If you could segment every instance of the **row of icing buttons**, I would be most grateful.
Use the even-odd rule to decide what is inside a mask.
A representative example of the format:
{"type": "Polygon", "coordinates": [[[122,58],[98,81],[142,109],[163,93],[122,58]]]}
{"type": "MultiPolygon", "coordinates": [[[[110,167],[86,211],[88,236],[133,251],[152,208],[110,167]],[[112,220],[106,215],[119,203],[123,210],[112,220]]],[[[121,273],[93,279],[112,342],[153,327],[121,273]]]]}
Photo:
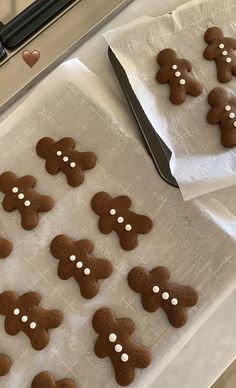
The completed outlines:
{"type": "MultiPolygon", "coordinates": [[[[83,263],[82,261],[78,261],[76,264],[76,267],[80,269],[81,268],[83,267],[83,263]]],[[[85,275],[89,275],[91,272],[89,268],[85,268],[83,272],[84,272],[85,275]]],[[[71,262],[74,262],[76,260],[76,256],[75,255],[71,255],[69,259],[70,259],[71,262]]]]}
{"type": "MultiPolygon", "coordinates": [[[[109,342],[114,343],[117,339],[117,338],[116,334],[112,333],[109,336],[109,342]]],[[[120,353],[121,352],[123,348],[122,349],[122,345],[118,344],[116,344],[114,348],[117,353],[120,353]]],[[[121,358],[121,359],[123,362],[127,362],[129,358],[127,354],[126,353],[122,353],[121,358]]]]}
{"type": "MultiPolygon", "coordinates": [[[[226,111],[231,113],[229,113],[229,118],[232,119],[234,119],[236,115],[235,114],[234,112],[230,112],[232,108],[231,107],[230,105],[226,105],[225,108],[226,111]]],[[[236,127],[236,121],[233,122],[234,127],[236,127]]]]}
{"type": "MultiPolygon", "coordinates": [[[[29,207],[31,204],[32,203],[28,200],[27,199],[24,203],[24,206],[29,207]]],[[[13,193],[16,194],[17,194],[19,190],[18,187],[13,187],[12,190],[13,193]]],[[[22,200],[23,198],[24,200],[24,195],[23,193],[19,193],[18,195],[18,199],[22,200]]]]}
{"type": "MultiPolygon", "coordinates": [[[[62,160],[64,161],[62,162],[66,162],[65,163],[69,161],[69,158],[66,156],[64,156],[62,160]]],[[[71,168],[75,168],[76,167],[76,163],[75,162],[71,162],[70,165],[71,168]]],[[[57,156],[62,156],[62,150],[61,152],[60,150],[56,152],[57,156]]]]}
{"type": "MultiPolygon", "coordinates": [[[[227,63],[231,63],[232,59],[228,56],[227,58],[226,56],[226,61],[227,63]]],[[[224,45],[223,43],[220,43],[219,46],[220,49],[223,50],[225,46],[224,45]]],[[[222,55],[225,56],[229,55],[227,54],[229,53],[225,50],[223,51],[222,51],[222,55]]]]}
{"type": "MultiPolygon", "coordinates": [[[[25,315],[24,315],[21,317],[21,321],[24,323],[26,323],[28,321],[28,317],[25,315]]],[[[35,322],[31,322],[30,325],[30,327],[32,330],[36,328],[37,324],[35,322]]],[[[20,313],[20,311],[17,307],[13,312],[15,316],[18,316],[20,313]]]]}
{"type": "MultiPolygon", "coordinates": [[[[130,231],[132,230],[132,226],[130,224],[126,224],[125,227],[126,231],[130,231]]],[[[118,223],[121,224],[124,222],[124,218],[122,217],[118,217],[117,220],[118,223]]],[[[110,211],[110,215],[114,216],[116,214],[116,210],[115,209],[111,209],[110,211]]]]}
{"type": "MultiPolygon", "coordinates": [[[[164,300],[168,300],[170,296],[168,292],[163,292],[162,295],[162,299],[164,300]]],[[[153,293],[155,293],[155,294],[159,293],[160,289],[157,285],[152,288],[153,293]]],[[[171,304],[175,306],[176,305],[178,304],[178,299],[174,298],[171,299],[171,304]]]]}
{"type": "MultiPolygon", "coordinates": [[[[181,78],[179,82],[181,85],[185,85],[186,82],[185,79],[181,78]]],[[[175,74],[175,75],[178,79],[181,75],[181,72],[180,71],[176,71],[175,74]]],[[[175,63],[172,67],[173,70],[177,70],[177,66],[175,63]]]]}

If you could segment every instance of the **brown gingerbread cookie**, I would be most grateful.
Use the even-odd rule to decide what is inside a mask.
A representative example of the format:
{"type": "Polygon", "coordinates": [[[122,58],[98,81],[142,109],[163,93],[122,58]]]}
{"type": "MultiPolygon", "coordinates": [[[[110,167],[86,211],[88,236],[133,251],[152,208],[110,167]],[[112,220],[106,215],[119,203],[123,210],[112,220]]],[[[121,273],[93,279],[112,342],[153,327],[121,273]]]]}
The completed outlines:
{"type": "Polygon", "coordinates": [[[31,387],[32,388],[76,388],[76,384],[74,380],[67,378],[57,381],[55,380],[54,376],[50,373],[46,371],[44,371],[35,376],[32,382],[31,387]]]}
{"type": "Polygon", "coordinates": [[[208,96],[208,102],[212,107],[209,111],[207,116],[207,120],[210,124],[214,125],[219,124],[221,131],[221,142],[224,147],[230,148],[236,146],[236,97],[231,93],[225,89],[220,87],[217,87],[210,92],[208,96]]]}
{"type": "Polygon", "coordinates": [[[54,202],[52,198],[48,196],[41,195],[34,190],[36,183],[36,179],[32,176],[25,176],[18,178],[14,173],[7,171],[0,175],[0,191],[5,194],[2,204],[3,209],[8,212],[12,212],[16,209],[18,210],[21,216],[21,224],[24,229],[29,230],[33,229],[37,226],[38,222],[38,212],[47,212],[53,208],[54,202]]]}
{"type": "Polygon", "coordinates": [[[94,347],[95,354],[100,358],[110,357],[115,373],[117,383],[122,386],[126,386],[132,383],[135,377],[135,373],[134,368],[145,368],[151,363],[151,355],[148,349],[136,343],[131,337],[135,330],[135,326],[132,320],[125,318],[117,319],[112,311],[107,308],[101,308],[94,314],[92,322],[94,330],[98,333],[98,337],[94,347]]]}
{"type": "Polygon", "coordinates": [[[155,312],[160,307],[164,310],[171,325],[177,328],[181,327],[187,322],[187,315],[186,308],[196,305],[198,300],[198,294],[192,287],[179,285],[174,283],[169,280],[170,276],[170,272],[167,268],[159,266],[149,272],[141,267],[136,267],[131,270],[128,275],[128,283],[131,289],[132,289],[136,292],[141,294],[141,300],[144,309],[149,312],[155,312]]]}
{"type": "Polygon", "coordinates": [[[7,375],[9,372],[12,365],[11,359],[7,356],[2,354],[0,354],[0,377],[3,376],[7,375]]]}
{"type": "Polygon", "coordinates": [[[236,76],[236,57],[234,51],[236,48],[236,39],[234,38],[224,37],[224,34],[221,28],[217,27],[211,27],[206,31],[205,36],[205,40],[208,44],[208,47],[205,49],[204,54],[205,59],[210,60],[215,60],[217,68],[217,77],[219,81],[223,83],[231,81],[233,75],[236,76]]]}
{"type": "Polygon", "coordinates": [[[0,294],[0,314],[5,316],[5,330],[8,334],[13,336],[18,334],[21,331],[25,333],[30,340],[32,347],[36,350],[41,350],[45,348],[49,342],[49,334],[48,330],[50,329],[59,327],[63,318],[62,312],[58,310],[46,310],[39,306],[42,297],[37,293],[33,292],[28,292],[20,296],[18,296],[15,292],[7,291],[0,294]]]}
{"type": "Polygon", "coordinates": [[[79,285],[81,294],[85,299],[93,298],[99,291],[99,279],[106,279],[111,275],[113,268],[111,263],[109,260],[96,258],[92,254],[94,247],[93,243],[88,240],[83,240],[75,241],[65,235],[59,235],[52,240],[50,247],[51,252],[54,257],[59,260],[58,269],[58,275],[61,279],[66,280],[73,277],[79,285]]]}
{"type": "Polygon", "coordinates": [[[5,239],[0,237],[0,259],[4,259],[9,256],[12,251],[13,247],[12,243],[9,241],[5,239]]]}
{"type": "Polygon", "coordinates": [[[76,187],[82,184],[84,180],[84,175],[83,171],[91,169],[95,167],[96,163],[96,155],[92,152],[79,152],[74,149],[76,144],[75,140],[69,137],[64,138],[56,142],[52,138],[46,137],[40,140],[37,144],[36,149],[38,155],[46,160],[46,169],[49,174],[56,175],[61,170],[66,176],[68,184],[73,187],[76,187]]]}
{"type": "Polygon", "coordinates": [[[187,94],[196,97],[200,95],[203,90],[201,84],[196,80],[189,74],[192,70],[192,65],[188,60],[184,59],[178,58],[176,53],[173,49],[167,48],[160,52],[157,58],[157,62],[161,67],[156,76],[157,81],[162,84],[169,83],[170,89],[170,100],[173,104],[177,105],[182,104],[185,100],[187,94]]]}
{"type": "Polygon", "coordinates": [[[99,192],[92,198],[91,205],[92,209],[99,217],[99,223],[98,221],[99,230],[104,234],[108,234],[115,230],[119,238],[121,247],[125,250],[133,250],[138,244],[138,234],[147,234],[152,228],[152,221],[147,216],[136,214],[130,210],[131,202],[130,198],[126,196],[120,196],[112,199],[112,197],[107,193],[103,192],[99,192]]]}

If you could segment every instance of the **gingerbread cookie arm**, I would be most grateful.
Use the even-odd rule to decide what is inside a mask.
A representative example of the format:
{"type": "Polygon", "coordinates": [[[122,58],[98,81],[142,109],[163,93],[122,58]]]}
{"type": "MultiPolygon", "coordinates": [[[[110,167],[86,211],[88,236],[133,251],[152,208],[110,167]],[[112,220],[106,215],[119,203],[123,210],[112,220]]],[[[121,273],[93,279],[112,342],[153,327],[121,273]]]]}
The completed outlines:
{"type": "Polygon", "coordinates": [[[156,75],[157,82],[158,81],[160,84],[164,84],[168,82],[171,76],[171,68],[168,66],[162,66],[164,67],[160,68],[156,75]]]}
{"type": "Polygon", "coordinates": [[[91,240],[84,239],[82,240],[76,241],[74,242],[75,246],[87,253],[90,254],[92,253],[94,249],[94,245],[91,240]]]}
{"type": "Polygon", "coordinates": [[[16,206],[12,201],[11,197],[9,197],[5,195],[3,199],[2,204],[3,209],[7,212],[13,212],[16,208],[16,206]]]}
{"type": "MultiPolygon", "coordinates": [[[[190,61],[186,59],[184,59],[181,61],[182,63],[185,67],[187,71],[187,72],[191,72],[192,70],[192,65],[190,61]]],[[[178,61],[177,62],[178,64],[178,61]]]]}
{"type": "Polygon", "coordinates": [[[0,259],[4,259],[10,255],[12,251],[13,247],[12,243],[9,241],[5,239],[0,237],[0,259]]]}
{"type": "Polygon", "coordinates": [[[28,305],[26,306],[33,307],[39,304],[41,300],[41,296],[38,293],[34,292],[28,292],[19,297],[19,302],[23,304],[23,305],[26,304],[28,305]]]}
{"type": "Polygon", "coordinates": [[[205,48],[203,55],[205,59],[210,60],[215,60],[218,55],[217,56],[216,51],[217,45],[213,45],[213,44],[205,48]]]}
{"type": "Polygon", "coordinates": [[[9,291],[5,291],[0,294],[0,314],[2,315],[6,315],[10,309],[13,311],[15,305],[18,297],[16,293],[9,291]]]}
{"type": "Polygon", "coordinates": [[[16,323],[15,317],[6,317],[5,319],[5,323],[4,325],[6,333],[12,336],[13,336],[17,335],[20,331],[20,329],[18,325],[16,323]]]}
{"type": "Polygon", "coordinates": [[[225,38],[225,41],[227,45],[231,46],[233,50],[236,50],[236,39],[234,38],[225,38]]]}
{"type": "Polygon", "coordinates": [[[95,343],[94,347],[94,351],[97,357],[101,358],[101,359],[106,357],[107,356],[107,352],[104,346],[104,340],[100,337],[98,337],[95,343]]]}
{"type": "Polygon", "coordinates": [[[0,354],[0,377],[3,376],[7,375],[9,372],[12,365],[11,359],[7,356],[2,354],[0,354]]]}
{"type": "Polygon", "coordinates": [[[131,319],[127,318],[119,318],[121,319],[117,319],[117,324],[118,322],[119,327],[122,331],[126,331],[128,333],[126,334],[132,335],[134,333],[135,329],[135,325],[133,321],[131,319]]]}
{"type": "Polygon", "coordinates": [[[25,175],[27,176],[24,176],[20,178],[19,179],[20,184],[21,184],[27,188],[27,187],[34,188],[36,184],[36,178],[30,175],[25,175]]]}

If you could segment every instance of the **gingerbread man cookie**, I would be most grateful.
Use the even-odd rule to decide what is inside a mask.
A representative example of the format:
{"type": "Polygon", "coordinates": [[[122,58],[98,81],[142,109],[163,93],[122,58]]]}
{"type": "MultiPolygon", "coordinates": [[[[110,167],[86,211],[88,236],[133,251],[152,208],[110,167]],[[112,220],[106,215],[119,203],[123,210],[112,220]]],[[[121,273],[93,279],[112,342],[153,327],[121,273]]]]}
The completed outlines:
{"type": "Polygon", "coordinates": [[[8,356],[1,354],[0,355],[0,377],[3,376],[7,375],[9,372],[12,364],[11,360],[8,356]]]}
{"type": "Polygon", "coordinates": [[[214,125],[219,124],[221,131],[221,142],[224,147],[230,148],[236,146],[236,97],[223,88],[217,87],[210,92],[208,98],[209,103],[212,107],[209,111],[207,116],[207,120],[210,124],[214,125]]]}
{"type": "Polygon", "coordinates": [[[120,196],[112,199],[112,197],[107,193],[103,192],[99,192],[92,198],[91,205],[94,212],[100,217],[98,222],[99,230],[104,234],[108,234],[115,230],[119,238],[121,247],[125,250],[133,250],[138,244],[138,234],[147,234],[152,228],[152,221],[146,216],[136,214],[130,210],[131,202],[130,198],[126,196],[120,196]]]}
{"type": "Polygon", "coordinates": [[[169,280],[170,276],[170,272],[167,268],[159,266],[149,272],[141,267],[136,267],[131,270],[128,275],[128,283],[131,289],[132,289],[136,292],[141,294],[141,300],[144,309],[149,312],[155,312],[160,307],[164,310],[171,325],[177,328],[182,327],[187,321],[186,307],[191,307],[197,304],[198,298],[197,292],[192,287],[179,285],[174,283],[169,280]]]}
{"type": "Polygon", "coordinates": [[[4,259],[9,256],[12,251],[13,247],[11,242],[5,239],[0,237],[0,259],[4,259]]]}
{"type": "Polygon", "coordinates": [[[76,384],[74,380],[66,378],[58,381],[55,380],[54,376],[50,373],[46,371],[44,371],[35,376],[32,382],[31,387],[32,388],[76,388],[76,384]]]}
{"type": "Polygon", "coordinates": [[[92,242],[88,240],[84,240],[74,241],[70,238],[64,235],[59,235],[52,240],[50,247],[51,252],[54,257],[59,260],[58,269],[58,275],[61,279],[66,280],[73,277],[79,285],[81,294],[85,299],[93,298],[99,291],[99,279],[106,279],[111,275],[113,268],[111,262],[105,259],[101,259],[95,258],[92,254],[94,247],[92,242]]]}
{"type": "Polygon", "coordinates": [[[33,292],[28,292],[20,296],[18,296],[15,292],[7,291],[0,294],[0,314],[5,316],[5,329],[8,334],[13,336],[18,334],[21,331],[25,333],[30,340],[32,347],[36,350],[41,350],[45,348],[49,342],[49,335],[48,330],[50,329],[59,327],[63,318],[62,312],[58,310],[46,310],[39,306],[42,297],[37,293],[33,292]]]}
{"type": "Polygon", "coordinates": [[[132,320],[127,318],[117,319],[112,311],[107,308],[101,308],[94,314],[92,322],[94,330],[98,333],[98,337],[94,347],[95,354],[100,358],[110,357],[115,373],[117,383],[122,386],[126,386],[132,383],[135,377],[135,373],[134,368],[145,368],[151,363],[151,355],[148,349],[136,343],[131,337],[135,330],[135,326],[132,320]]]}
{"type": "Polygon", "coordinates": [[[66,175],[67,181],[70,186],[75,187],[81,185],[84,180],[84,175],[83,170],[88,170],[94,168],[96,164],[96,155],[91,152],[79,152],[74,149],[76,144],[75,140],[69,137],[64,138],[56,142],[52,138],[46,137],[40,140],[37,144],[36,149],[38,155],[46,160],[46,169],[49,174],[56,175],[60,170],[66,175]]]}
{"type": "Polygon", "coordinates": [[[36,183],[36,179],[32,176],[24,176],[19,178],[13,173],[8,171],[0,175],[0,191],[5,194],[2,204],[3,209],[8,212],[12,212],[16,209],[18,210],[21,216],[21,224],[24,229],[29,230],[33,229],[37,226],[38,222],[38,212],[47,212],[53,208],[54,202],[52,198],[48,196],[41,195],[34,190],[36,183]]]}
{"type": "Polygon", "coordinates": [[[178,58],[176,52],[172,49],[168,48],[161,51],[157,57],[157,61],[161,68],[158,72],[156,78],[158,82],[162,84],[169,83],[170,89],[170,100],[173,104],[177,105],[182,104],[185,100],[187,94],[196,97],[200,95],[203,90],[201,84],[196,80],[188,74],[192,71],[192,66],[190,62],[185,59],[178,58]]]}
{"type": "Polygon", "coordinates": [[[221,28],[217,27],[211,27],[206,31],[205,36],[205,41],[210,45],[205,49],[204,54],[205,59],[210,60],[215,60],[217,68],[217,77],[219,81],[223,83],[231,81],[233,75],[236,76],[236,57],[234,51],[236,48],[236,39],[234,38],[224,37],[224,34],[221,28]]]}

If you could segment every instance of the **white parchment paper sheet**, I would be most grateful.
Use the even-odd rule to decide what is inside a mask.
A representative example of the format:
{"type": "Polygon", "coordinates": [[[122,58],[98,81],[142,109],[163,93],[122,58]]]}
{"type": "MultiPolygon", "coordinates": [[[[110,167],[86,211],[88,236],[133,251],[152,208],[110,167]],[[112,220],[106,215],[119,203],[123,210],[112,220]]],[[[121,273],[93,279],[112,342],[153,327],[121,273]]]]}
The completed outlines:
{"type": "MultiPolygon", "coordinates": [[[[206,116],[210,107],[207,101],[208,93],[215,87],[220,85],[216,77],[216,66],[214,61],[208,61],[203,58],[203,52],[206,46],[204,39],[204,34],[207,28],[216,25],[222,28],[227,36],[236,36],[236,0],[193,0],[180,7],[171,14],[167,14],[157,18],[144,16],[126,25],[105,33],[105,38],[125,70],[133,89],[150,121],[155,129],[172,151],[171,169],[179,184],[182,193],[185,200],[232,185],[236,184],[236,149],[225,149],[220,142],[220,130],[218,125],[214,126],[207,123],[206,116]],[[189,59],[193,66],[193,74],[202,84],[204,88],[202,95],[196,98],[188,96],[186,102],[179,106],[175,106],[169,102],[169,84],[162,85],[158,84],[155,78],[159,67],[157,63],[157,55],[163,49],[169,47],[175,49],[179,57],[189,59]]],[[[236,91],[236,81],[234,77],[231,82],[223,86],[229,88],[234,94],[236,91]]]]}
{"type": "Polygon", "coordinates": [[[51,343],[41,352],[34,351],[23,332],[12,338],[4,332],[4,317],[0,316],[0,351],[12,357],[13,364],[10,374],[0,380],[0,388],[28,388],[34,376],[42,370],[50,370],[58,379],[66,376],[76,379],[79,388],[109,388],[117,386],[109,359],[100,360],[94,355],[93,347],[97,336],[91,327],[91,319],[97,309],[104,306],[111,307],[118,317],[130,317],[136,324],[135,339],[151,348],[154,360],[148,369],[136,371],[135,387],[147,387],[216,307],[231,291],[234,286],[236,269],[235,258],[235,240],[216,225],[198,202],[184,202],[179,191],[169,186],[159,178],[153,165],[143,148],[136,140],[126,135],[125,127],[131,124],[122,107],[95,76],[76,60],[72,60],[60,67],[41,83],[27,100],[0,125],[0,141],[1,171],[11,170],[20,175],[31,174],[37,177],[37,191],[53,196],[56,204],[51,212],[41,215],[39,227],[29,232],[21,229],[18,212],[8,214],[0,208],[0,232],[14,242],[14,251],[10,257],[0,262],[0,292],[7,289],[22,293],[32,290],[42,294],[42,307],[62,309],[65,318],[61,327],[51,331],[51,343]],[[158,265],[165,265],[171,270],[174,281],[196,287],[199,293],[199,305],[189,311],[189,321],[184,328],[177,330],[170,326],[162,310],[150,315],[142,309],[139,296],[129,289],[126,278],[129,270],[136,265],[142,265],[150,269],[158,265]],[[111,277],[101,283],[101,291],[93,300],[86,300],[81,297],[75,280],[62,281],[57,276],[57,261],[50,255],[49,246],[52,239],[59,233],[65,233],[75,239],[88,238],[95,242],[94,255],[111,259],[115,269],[111,277]],[[93,195],[100,190],[108,191],[112,196],[127,194],[133,199],[133,209],[150,216],[154,222],[152,233],[140,237],[140,245],[130,253],[121,250],[115,233],[107,236],[101,234],[97,227],[97,217],[90,208],[90,201],[93,195]],[[87,172],[84,184],[75,189],[68,186],[63,173],[53,177],[46,172],[43,161],[35,154],[35,145],[42,136],[51,136],[56,140],[69,135],[77,140],[78,149],[97,152],[98,160],[96,168],[87,172]]]}

